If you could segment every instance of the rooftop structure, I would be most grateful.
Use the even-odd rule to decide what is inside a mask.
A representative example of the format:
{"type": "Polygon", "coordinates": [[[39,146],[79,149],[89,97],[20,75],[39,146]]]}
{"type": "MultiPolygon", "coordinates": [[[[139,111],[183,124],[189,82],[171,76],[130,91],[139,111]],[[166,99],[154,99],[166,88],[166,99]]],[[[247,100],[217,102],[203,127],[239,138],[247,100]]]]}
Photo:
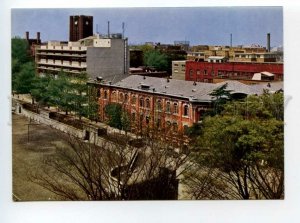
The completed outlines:
{"type": "Polygon", "coordinates": [[[128,54],[127,39],[123,39],[116,35],[115,38],[106,38],[98,35],[94,35],[74,42],[68,42],[50,41],[43,45],[36,47],[36,55],[35,59],[37,66],[37,73],[41,74],[46,73],[51,73],[56,74],[61,70],[62,70],[70,74],[77,74],[85,71],[92,79],[98,76],[106,77],[110,76],[113,77],[117,75],[123,75],[128,73],[128,65],[129,67],[128,54]]]}

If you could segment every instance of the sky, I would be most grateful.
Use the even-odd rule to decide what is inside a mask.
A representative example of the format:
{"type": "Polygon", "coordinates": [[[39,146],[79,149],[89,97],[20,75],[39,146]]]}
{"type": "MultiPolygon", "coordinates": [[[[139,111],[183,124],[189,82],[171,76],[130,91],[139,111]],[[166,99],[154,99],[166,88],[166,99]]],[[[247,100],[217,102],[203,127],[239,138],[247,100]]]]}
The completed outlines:
{"type": "Polygon", "coordinates": [[[147,42],[174,43],[174,41],[183,40],[190,41],[190,45],[198,45],[202,44],[215,45],[230,45],[230,34],[232,34],[232,39],[233,45],[244,45],[257,44],[262,46],[266,46],[267,38],[267,33],[271,33],[271,47],[283,45],[283,12],[282,7],[276,7],[201,7],[149,8],[88,8],[82,9],[78,8],[70,9],[12,9],[11,13],[12,19],[12,37],[17,36],[24,37],[26,31],[30,31],[30,38],[35,38],[38,31],[41,32],[41,37],[42,41],[56,40],[65,41],[69,39],[69,15],[88,15],[93,16],[94,32],[95,34],[97,25],[99,34],[107,34],[107,21],[110,21],[110,33],[122,33],[122,22],[125,22],[125,36],[128,37],[129,44],[140,44],[147,42]]]}

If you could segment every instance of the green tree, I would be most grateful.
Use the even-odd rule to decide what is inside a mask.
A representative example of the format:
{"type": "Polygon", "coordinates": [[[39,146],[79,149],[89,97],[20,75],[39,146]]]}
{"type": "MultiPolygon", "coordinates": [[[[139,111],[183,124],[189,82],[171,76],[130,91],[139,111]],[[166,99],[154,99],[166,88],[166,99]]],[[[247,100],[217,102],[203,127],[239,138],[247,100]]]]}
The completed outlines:
{"type": "Polygon", "coordinates": [[[220,114],[223,109],[223,108],[227,101],[229,101],[233,98],[232,97],[230,93],[232,91],[226,89],[228,85],[227,83],[214,90],[210,94],[213,98],[212,102],[214,107],[213,110],[214,111],[210,114],[213,115],[220,114]]]}
{"type": "MultiPolygon", "coordinates": [[[[23,67],[26,63],[31,62],[33,62],[32,59],[29,54],[29,47],[28,43],[25,39],[21,39],[21,38],[16,37],[11,39],[11,45],[12,55],[11,53],[12,59],[12,89],[14,90],[18,90],[15,88],[20,87],[20,82],[16,83],[16,80],[19,75],[19,74],[24,67],[23,67]]],[[[26,65],[25,68],[28,68],[29,65],[26,65]]]]}
{"type": "Polygon", "coordinates": [[[35,70],[34,65],[32,62],[28,62],[20,66],[21,67],[19,73],[15,76],[14,83],[14,89],[17,93],[24,94],[31,93],[31,88],[32,90],[35,82],[35,70]]]}
{"type": "Polygon", "coordinates": [[[108,125],[115,128],[122,129],[122,106],[119,104],[115,103],[111,103],[107,105],[106,104],[105,111],[106,115],[107,115],[109,120],[108,121],[108,125]]]}
{"type": "Polygon", "coordinates": [[[222,113],[213,117],[206,117],[203,122],[202,131],[198,141],[198,150],[194,155],[195,169],[188,177],[192,194],[197,194],[200,198],[202,195],[199,191],[208,181],[212,185],[206,186],[206,193],[210,192],[210,196],[215,195],[214,198],[231,199],[249,199],[253,198],[278,199],[283,198],[284,194],[283,135],[283,122],[279,114],[283,113],[283,94],[274,95],[265,93],[261,96],[250,96],[242,101],[231,102],[225,105],[222,113]],[[280,111],[271,110],[274,106],[280,111]]]}
{"type": "Polygon", "coordinates": [[[159,70],[167,70],[168,66],[167,56],[164,54],[154,50],[150,50],[152,51],[147,51],[144,55],[144,63],[145,65],[150,67],[154,67],[159,70]]]}

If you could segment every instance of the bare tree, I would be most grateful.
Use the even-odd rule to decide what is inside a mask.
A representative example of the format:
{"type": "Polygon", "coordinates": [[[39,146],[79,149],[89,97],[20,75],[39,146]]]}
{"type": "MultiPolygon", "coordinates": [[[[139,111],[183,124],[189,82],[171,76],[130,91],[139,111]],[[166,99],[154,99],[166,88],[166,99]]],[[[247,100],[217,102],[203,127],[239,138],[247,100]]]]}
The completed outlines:
{"type": "Polygon", "coordinates": [[[58,146],[56,154],[46,159],[43,166],[37,171],[31,174],[31,180],[46,189],[54,193],[64,200],[128,200],[151,199],[177,199],[178,182],[177,177],[184,171],[188,156],[182,153],[182,148],[183,144],[179,145],[175,149],[167,143],[160,140],[161,134],[155,131],[149,132],[138,139],[133,139],[126,136],[120,137],[118,134],[113,141],[103,140],[100,146],[81,141],[70,136],[66,137],[67,146],[58,146]]]}

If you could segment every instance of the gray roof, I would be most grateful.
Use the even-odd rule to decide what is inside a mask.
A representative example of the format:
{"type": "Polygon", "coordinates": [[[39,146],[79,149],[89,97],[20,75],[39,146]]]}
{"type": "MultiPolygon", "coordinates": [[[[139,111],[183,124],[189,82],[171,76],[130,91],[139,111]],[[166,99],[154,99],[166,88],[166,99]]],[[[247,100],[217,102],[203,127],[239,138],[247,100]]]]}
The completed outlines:
{"type": "Polygon", "coordinates": [[[236,93],[247,94],[247,95],[254,94],[260,94],[263,92],[261,86],[258,87],[247,85],[237,81],[226,81],[218,84],[198,82],[170,79],[151,77],[145,77],[138,75],[132,75],[112,85],[114,86],[122,88],[135,90],[143,92],[149,92],[157,94],[162,94],[176,97],[187,98],[191,101],[198,102],[210,102],[213,98],[209,94],[226,83],[228,83],[227,90],[231,90],[232,94],[236,93]]]}

